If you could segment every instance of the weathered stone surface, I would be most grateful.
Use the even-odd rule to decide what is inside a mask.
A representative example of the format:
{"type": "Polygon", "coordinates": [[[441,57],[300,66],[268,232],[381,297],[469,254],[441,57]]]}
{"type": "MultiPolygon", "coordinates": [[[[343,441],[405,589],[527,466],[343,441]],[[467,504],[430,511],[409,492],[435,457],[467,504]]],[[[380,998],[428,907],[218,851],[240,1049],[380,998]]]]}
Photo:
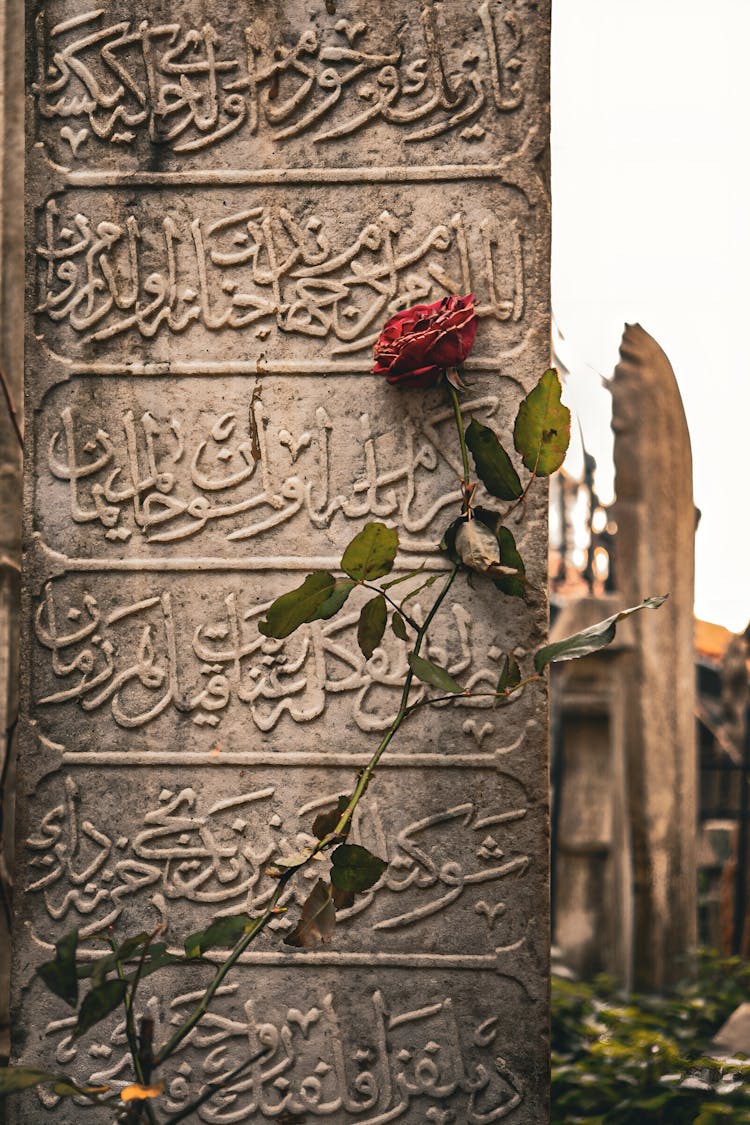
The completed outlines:
{"type": "MultiPolygon", "coordinates": [[[[0,366],[10,389],[22,426],[23,396],[23,299],[24,289],[23,210],[23,0],[6,0],[0,12],[0,138],[1,144],[0,201],[0,366]]],[[[16,429],[3,397],[0,415],[0,731],[12,728],[18,711],[18,622],[21,510],[21,452],[16,429]]],[[[4,736],[0,745],[0,775],[5,778],[5,790],[0,797],[0,900],[5,900],[12,882],[13,858],[13,794],[15,771],[11,739],[4,736]]],[[[0,1055],[7,1055],[8,998],[10,959],[9,907],[4,902],[0,914],[0,1055]]]]}
{"type": "MultiPolygon", "coordinates": [[[[111,1022],[72,1047],[67,1012],[33,982],[33,968],[66,930],[114,923],[122,934],[164,919],[174,942],[221,910],[256,909],[268,891],[268,859],[304,844],[317,802],[346,791],[393,714],[405,653],[392,637],[366,662],[356,647],[354,614],[311,626],[281,643],[256,631],[264,606],[312,567],[334,566],[351,536],[370,517],[402,527],[401,567],[444,568],[436,542],[458,498],[449,413],[439,395],[396,391],[370,376],[372,341],[390,311],[452,292],[476,291],[480,318],[468,408],[508,435],[519,399],[548,364],[547,5],[528,2],[421,3],[403,10],[369,0],[287,0],[283,3],[126,2],[94,11],[77,0],[29,6],[27,408],[28,440],[25,709],[19,881],[25,890],[16,930],[17,1058],[123,1083],[123,1026],[111,1022]]],[[[507,709],[449,704],[410,722],[380,770],[355,832],[391,861],[385,880],[344,917],[335,941],[322,952],[293,953],[281,944],[285,918],[247,956],[200,1035],[175,1059],[166,1097],[172,1111],[262,1038],[277,1044],[273,1061],[202,1112],[204,1121],[278,1120],[283,1113],[346,1123],[513,1120],[528,1125],[547,1120],[547,1001],[546,702],[541,686],[507,709]]],[[[478,685],[495,685],[502,653],[541,642],[546,625],[540,598],[524,605],[478,588],[449,599],[429,655],[478,685]]],[[[530,580],[545,588],[547,504],[540,488],[517,532],[530,580]]],[[[201,983],[200,974],[141,990],[161,1032],[201,983]]],[[[39,1122],[41,1103],[32,1096],[14,1107],[14,1123],[39,1122]]],[[[76,1121],[78,1109],[60,1107],[54,1120],[76,1121]]]]}
{"type": "Polygon", "coordinates": [[[613,380],[616,480],[617,565],[618,587],[628,605],[652,594],[669,593],[669,599],[656,614],[641,614],[633,621],[636,649],[623,657],[622,679],[625,707],[628,774],[627,782],[632,831],[635,907],[634,954],[636,986],[657,989],[681,973],[680,957],[696,943],[695,817],[696,813],[695,676],[693,637],[694,545],[696,514],[693,500],[690,440],[679,390],[670,363],[658,344],[638,325],[628,325],[623,336],[620,361],[613,380]]]}
{"type": "Polygon", "coordinates": [[[528,0],[505,3],[481,0],[463,5],[431,0],[403,9],[367,0],[286,0],[283,5],[262,0],[247,6],[240,21],[232,0],[182,0],[177,11],[167,0],[132,0],[127,8],[84,9],[73,0],[36,7],[31,78],[36,96],[34,139],[42,143],[50,161],[85,175],[105,170],[145,182],[164,171],[201,170],[201,182],[233,183],[239,170],[249,169],[273,183],[276,168],[330,169],[329,182],[363,179],[350,169],[355,154],[361,167],[398,167],[403,180],[417,179],[411,167],[458,165],[462,179],[472,178],[463,168],[509,162],[521,149],[544,147],[548,24],[544,7],[528,0]]]}

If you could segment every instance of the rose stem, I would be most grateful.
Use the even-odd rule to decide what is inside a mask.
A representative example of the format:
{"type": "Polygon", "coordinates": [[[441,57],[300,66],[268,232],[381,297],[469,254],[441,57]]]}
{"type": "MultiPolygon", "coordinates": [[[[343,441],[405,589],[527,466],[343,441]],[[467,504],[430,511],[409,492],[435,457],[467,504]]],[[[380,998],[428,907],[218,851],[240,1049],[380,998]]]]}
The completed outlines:
{"type": "Polygon", "coordinates": [[[464,512],[468,512],[468,491],[470,480],[470,474],[468,460],[468,454],[465,439],[464,427],[458,394],[454,387],[450,382],[446,380],[452,401],[459,439],[462,457],[463,467],[463,476],[464,492],[463,508],[464,512]]]}

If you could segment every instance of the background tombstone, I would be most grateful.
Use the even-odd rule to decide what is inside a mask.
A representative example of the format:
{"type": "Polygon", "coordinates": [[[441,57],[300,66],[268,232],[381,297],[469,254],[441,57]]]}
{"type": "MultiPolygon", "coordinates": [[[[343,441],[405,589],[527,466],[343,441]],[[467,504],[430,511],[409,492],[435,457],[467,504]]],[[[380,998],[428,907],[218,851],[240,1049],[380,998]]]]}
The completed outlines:
{"type": "MultiPolygon", "coordinates": [[[[123,1045],[116,1027],[106,1025],[72,1048],[65,1013],[33,981],[33,968],[74,924],[87,934],[113,923],[123,933],[164,921],[174,938],[263,900],[270,856],[299,846],[319,805],[345,792],[391,715],[399,651],[388,642],[366,667],[354,643],[353,620],[318,623],[283,644],[263,640],[256,625],[268,602],[312,567],[336,566],[344,545],[368,517],[392,519],[402,528],[402,565],[444,566],[433,545],[456,499],[449,414],[438,392],[402,395],[369,376],[372,341],[390,311],[452,292],[476,291],[482,325],[469,368],[473,389],[465,410],[488,418],[507,439],[518,402],[549,362],[548,4],[489,0],[390,7],[374,0],[252,0],[247,4],[128,0],[95,10],[78,0],[28,4],[27,443],[23,787],[19,795],[20,905],[15,937],[17,1058],[119,1082],[123,1045]]],[[[293,921],[280,917],[222,995],[209,1038],[192,1040],[170,1078],[165,1100],[172,1110],[262,1036],[279,1036],[278,1079],[259,1070],[231,1096],[234,1119],[271,1120],[309,1108],[332,1122],[461,1121],[508,1114],[524,1125],[547,1121],[547,1003],[546,700],[541,687],[504,712],[454,706],[409,724],[385,765],[355,831],[391,860],[391,876],[342,925],[334,946],[311,953],[289,953],[280,940],[293,921]]],[[[544,610],[476,593],[447,605],[440,647],[454,673],[471,661],[495,684],[503,651],[543,640],[544,610]]],[[[545,589],[547,533],[544,489],[531,500],[520,543],[532,583],[545,589]]],[[[142,994],[161,1031],[186,1007],[191,986],[176,977],[168,994],[142,994]]],[[[34,1097],[12,1107],[14,1123],[39,1121],[34,1097]]],[[[77,1120],[75,1107],[59,1109],[56,1121],[77,1120]]]]}
{"type": "Polygon", "coordinates": [[[689,436],[674,374],[663,351],[640,326],[627,326],[622,340],[622,358],[612,382],[616,504],[609,510],[616,529],[607,545],[615,593],[568,599],[555,619],[551,635],[556,640],[653,593],[669,592],[663,630],[655,632],[636,617],[621,624],[612,647],[579,664],[561,665],[553,673],[553,934],[563,962],[587,978],[605,970],[626,985],[657,989],[685,971],[681,957],[694,946],[696,930],[696,790],[695,675],[693,629],[693,560],[695,521],[689,436]]]}
{"type": "MultiPolygon", "coordinates": [[[[552,682],[553,745],[552,758],[553,815],[552,819],[553,909],[553,939],[563,962],[585,980],[606,971],[628,986],[632,979],[633,884],[630,816],[626,782],[625,707],[622,686],[623,655],[633,650],[632,618],[619,624],[613,645],[581,662],[562,663],[554,670],[552,682]]],[[[550,633],[552,642],[569,636],[625,608],[621,595],[592,596],[569,601],[557,615],[550,633]]]]}
{"type": "Polygon", "coordinates": [[[651,593],[670,593],[656,623],[642,615],[632,623],[637,643],[633,652],[624,656],[622,666],[635,898],[634,958],[636,987],[659,989],[685,971],[681,958],[696,942],[696,788],[695,673],[693,619],[695,509],[693,500],[691,447],[683,406],[671,364],[659,346],[639,325],[625,326],[620,359],[612,385],[616,475],[617,586],[628,605],[651,593]]]}

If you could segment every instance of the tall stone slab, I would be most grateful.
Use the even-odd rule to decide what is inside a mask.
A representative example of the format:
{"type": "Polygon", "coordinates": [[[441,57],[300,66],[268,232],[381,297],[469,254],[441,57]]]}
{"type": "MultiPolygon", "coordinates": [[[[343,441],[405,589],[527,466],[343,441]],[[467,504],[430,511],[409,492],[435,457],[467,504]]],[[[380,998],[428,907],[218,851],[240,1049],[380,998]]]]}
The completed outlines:
{"type": "Polygon", "coordinates": [[[612,386],[615,441],[618,592],[629,605],[649,594],[669,593],[669,598],[656,615],[642,614],[633,619],[636,648],[621,658],[633,863],[634,899],[634,980],[637,987],[659,989],[684,972],[683,956],[696,941],[696,791],[695,678],[693,620],[695,508],[693,500],[691,447],[684,410],[674,372],[661,347],[638,325],[627,325],[612,386]]]}
{"type": "MultiPolygon", "coordinates": [[[[269,893],[268,860],[303,843],[315,810],[346,789],[394,714],[405,655],[393,637],[366,664],[355,645],[355,612],[276,643],[256,630],[265,605],[312,567],[335,566],[346,543],[368,518],[391,520],[401,528],[401,566],[445,567],[434,545],[458,498],[451,416],[439,392],[401,393],[370,376],[372,343],[389,312],[454,292],[476,292],[481,320],[466,407],[508,435],[518,403],[549,361],[548,2],[480,0],[384,4],[377,0],[122,0],[93,7],[80,0],[28,3],[28,63],[26,633],[19,884],[25,888],[16,925],[16,1058],[124,1083],[122,1026],[113,1022],[74,1044],[67,1010],[42,993],[32,968],[74,924],[85,935],[112,923],[123,933],[164,921],[174,941],[220,913],[257,908],[269,893]]],[[[410,722],[380,769],[355,831],[391,862],[382,884],[348,913],[324,951],[291,952],[280,940],[293,923],[282,916],[251,951],[169,1073],[164,1103],[172,1110],[262,1041],[274,1055],[201,1113],[206,1121],[456,1122],[547,1121],[547,846],[546,697],[541,685],[508,710],[452,704],[410,722]]],[[[544,610],[476,590],[448,601],[432,656],[495,685],[502,651],[529,649],[546,635],[544,610]]],[[[539,489],[519,530],[528,575],[541,590],[546,582],[546,496],[539,489]]],[[[141,990],[160,1034],[186,1010],[197,981],[177,976],[158,991],[141,990]]],[[[16,1124],[48,1119],[34,1096],[13,1109],[16,1124]]],[[[78,1109],[60,1106],[51,1120],[77,1121],[78,1109]]],[[[288,900],[293,916],[305,887],[288,900]]]]}
{"type": "Polygon", "coordinates": [[[8,996],[10,964],[10,921],[13,848],[12,799],[14,772],[12,733],[18,711],[18,611],[20,586],[21,516],[21,450],[18,433],[22,425],[24,260],[23,245],[23,0],[6,0],[0,11],[0,364],[17,416],[15,424],[4,395],[0,402],[0,733],[0,839],[0,1056],[7,1057],[8,996]]]}

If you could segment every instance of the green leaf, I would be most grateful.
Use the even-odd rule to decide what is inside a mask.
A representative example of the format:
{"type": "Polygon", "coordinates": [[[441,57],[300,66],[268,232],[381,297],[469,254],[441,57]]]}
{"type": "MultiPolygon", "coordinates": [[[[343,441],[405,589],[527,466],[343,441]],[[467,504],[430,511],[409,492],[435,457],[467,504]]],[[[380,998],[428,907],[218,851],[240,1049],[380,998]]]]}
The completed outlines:
{"type": "MultiPolygon", "coordinates": [[[[149,940],[149,934],[143,932],[125,940],[117,949],[107,956],[102,957],[93,964],[93,971],[89,974],[93,979],[95,984],[100,983],[111,970],[115,969],[117,965],[126,961],[149,940]]],[[[84,975],[79,972],[79,976],[84,975]]]]}
{"type": "Polygon", "coordinates": [[[398,532],[377,521],[369,524],[351,541],[342,558],[342,569],[355,581],[370,581],[388,574],[392,568],[398,550],[398,532]]]}
{"type": "Polygon", "coordinates": [[[490,494],[502,500],[514,500],[521,496],[523,489],[517,473],[507,453],[492,430],[473,418],[466,431],[466,444],[472,454],[477,474],[490,494]]]}
{"type": "Polygon", "coordinates": [[[424,561],[419,567],[386,582],[381,584],[382,590],[387,590],[395,586],[418,576],[424,572],[425,565],[424,561]]]}
{"type": "Polygon", "coordinates": [[[518,686],[521,680],[521,673],[519,665],[512,655],[506,653],[497,684],[496,692],[502,692],[511,691],[518,686]]]}
{"type": "Polygon", "coordinates": [[[423,682],[436,687],[445,692],[456,694],[463,693],[463,689],[450,675],[446,670],[411,651],[408,656],[409,665],[416,676],[423,682]]]}
{"type": "Polygon", "coordinates": [[[357,632],[357,638],[359,646],[366,659],[370,658],[383,637],[387,622],[387,609],[384,595],[379,594],[364,605],[360,615],[357,632]]]}
{"type": "Polygon", "coordinates": [[[287,637],[302,624],[312,620],[326,602],[332,597],[336,584],[332,575],[325,572],[318,572],[308,575],[304,580],[302,585],[276,599],[269,608],[265,619],[260,621],[258,625],[259,631],[265,636],[280,639],[287,637]]]}
{"type": "Polygon", "coordinates": [[[76,967],[77,976],[79,980],[92,978],[95,972],[98,964],[95,960],[94,962],[77,962],[76,967]]]}
{"type": "Polygon", "coordinates": [[[129,938],[126,938],[118,948],[115,955],[120,962],[128,960],[135,952],[148,942],[150,936],[147,932],[142,932],[129,938]]]}
{"type": "Polygon", "coordinates": [[[359,893],[369,889],[378,882],[387,867],[387,863],[360,845],[342,844],[332,854],[332,862],[331,879],[333,886],[343,892],[352,892],[359,893]]]}
{"type": "Polygon", "coordinates": [[[186,938],[184,944],[185,951],[188,957],[193,958],[201,955],[212,948],[226,948],[234,946],[242,935],[252,930],[257,924],[257,920],[252,919],[248,914],[244,913],[237,915],[219,918],[213,921],[206,930],[194,932],[186,938]]]}
{"type": "MultiPolygon", "coordinates": [[[[165,943],[156,943],[151,946],[147,957],[140,972],[140,978],[143,979],[167,967],[190,964],[191,959],[168,953],[165,943]]],[[[132,980],[135,975],[135,970],[127,979],[132,980]]]]}
{"type": "Polygon", "coordinates": [[[561,402],[562,387],[556,369],[549,369],[542,377],[537,385],[520,405],[514,428],[514,444],[526,467],[539,476],[547,476],[559,469],[565,458],[570,438],[570,411],[561,402]]]}
{"type": "Polygon", "coordinates": [[[519,553],[513,536],[508,528],[501,526],[497,528],[497,538],[500,551],[500,559],[502,566],[515,570],[517,574],[496,575],[495,580],[495,586],[502,592],[511,597],[523,597],[526,591],[525,566],[519,553]]]}
{"type": "Polygon", "coordinates": [[[431,576],[422,583],[407,593],[399,604],[402,610],[405,605],[406,603],[418,596],[424,589],[429,588],[440,578],[445,576],[438,573],[431,576]]]}
{"type": "Polygon", "coordinates": [[[78,1018],[74,1031],[74,1037],[79,1037],[102,1020],[118,1007],[123,1002],[127,987],[125,981],[118,979],[114,979],[103,982],[92,988],[83,1001],[78,1014],[78,1018]]]}
{"type": "Polygon", "coordinates": [[[111,934],[106,931],[102,932],[94,933],[84,936],[79,933],[79,945],[98,943],[104,943],[110,948],[111,934]]]}
{"type": "Polygon", "coordinates": [[[348,598],[351,591],[357,587],[357,583],[348,579],[339,579],[335,581],[333,592],[312,615],[306,619],[308,623],[317,620],[327,620],[334,616],[343,606],[348,598]]]}
{"type": "Polygon", "coordinates": [[[537,672],[541,672],[548,664],[582,657],[590,654],[608,645],[615,637],[617,623],[627,617],[643,609],[659,608],[669,595],[647,598],[637,606],[631,607],[562,640],[548,645],[538,651],[535,656],[534,662],[537,672]]]}
{"type": "Polygon", "coordinates": [[[51,1084],[57,1096],[66,1097],[71,1097],[84,1095],[96,1100],[95,1095],[103,1094],[109,1091],[110,1087],[106,1086],[83,1086],[76,1083],[71,1077],[59,1075],[36,1069],[20,1067],[0,1067],[0,1097],[4,1096],[40,1085],[51,1084]]]}
{"type": "Polygon", "coordinates": [[[56,952],[54,960],[44,963],[37,968],[36,973],[43,981],[48,989],[65,1001],[71,1007],[76,1008],[78,1000],[78,977],[76,965],[76,956],[78,941],[78,930],[73,930],[62,938],[55,946],[56,952]]]}
{"type": "Polygon", "coordinates": [[[61,1097],[74,1097],[83,1095],[87,1097],[93,1102],[97,1104],[101,1104],[106,1100],[97,1096],[105,1094],[111,1089],[108,1085],[96,1086],[92,1086],[88,1085],[82,1086],[78,1084],[72,1079],[66,1076],[60,1076],[52,1085],[52,1089],[55,1094],[61,1097]]]}
{"type": "Polygon", "coordinates": [[[355,899],[355,892],[351,891],[343,890],[333,885],[332,891],[332,895],[334,906],[337,911],[347,909],[354,905],[355,899]]]}
{"type": "Polygon", "coordinates": [[[403,641],[407,641],[407,634],[406,625],[403,617],[398,611],[394,611],[391,620],[391,627],[393,632],[397,638],[403,641]]]}
{"type": "Polygon", "coordinates": [[[327,811],[319,813],[315,818],[313,822],[312,830],[317,839],[322,840],[334,831],[342,815],[349,804],[350,796],[344,795],[338,797],[337,807],[327,811]]]}
{"type": "Polygon", "coordinates": [[[466,516],[462,515],[453,520],[446,529],[439,545],[439,549],[448,555],[452,563],[460,563],[461,559],[456,549],[456,539],[458,531],[466,521],[466,516]]]}
{"type": "Polygon", "coordinates": [[[331,886],[322,880],[318,880],[310,895],[303,906],[300,920],[290,934],[284,939],[285,944],[300,948],[313,948],[319,944],[330,940],[335,926],[336,913],[331,886]]]}

